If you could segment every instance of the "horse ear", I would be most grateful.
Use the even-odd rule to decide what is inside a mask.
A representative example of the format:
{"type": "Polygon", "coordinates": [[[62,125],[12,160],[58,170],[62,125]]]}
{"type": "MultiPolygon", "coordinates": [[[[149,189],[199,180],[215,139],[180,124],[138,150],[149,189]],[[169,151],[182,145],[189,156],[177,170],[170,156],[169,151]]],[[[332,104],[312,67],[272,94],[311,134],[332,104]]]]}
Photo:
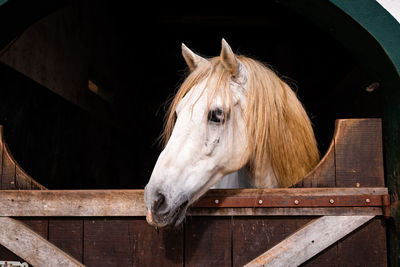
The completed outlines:
{"type": "Polygon", "coordinates": [[[224,66],[234,77],[237,75],[239,66],[236,57],[228,43],[224,40],[226,39],[222,39],[222,50],[221,48],[220,58],[224,66]]]}
{"type": "Polygon", "coordinates": [[[206,59],[196,54],[189,49],[186,45],[182,43],[182,54],[185,60],[185,61],[189,68],[191,72],[195,70],[199,65],[207,61],[206,59]]]}

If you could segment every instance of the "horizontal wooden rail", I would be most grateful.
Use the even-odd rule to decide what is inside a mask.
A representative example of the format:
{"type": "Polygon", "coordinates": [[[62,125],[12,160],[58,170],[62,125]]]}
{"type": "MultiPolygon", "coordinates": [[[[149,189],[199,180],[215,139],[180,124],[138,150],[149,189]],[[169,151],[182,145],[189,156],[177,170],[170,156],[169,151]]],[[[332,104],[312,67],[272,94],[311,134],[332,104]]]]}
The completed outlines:
{"type": "MultiPolygon", "coordinates": [[[[387,188],[291,188],[289,189],[245,189],[211,190],[201,199],[190,208],[189,214],[195,216],[231,216],[238,215],[249,216],[294,215],[312,216],[321,215],[382,215],[382,197],[388,194],[387,188]]],[[[143,198],[143,190],[0,190],[0,216],[118,216],[145,216],[146,214],[143,198]]]]}

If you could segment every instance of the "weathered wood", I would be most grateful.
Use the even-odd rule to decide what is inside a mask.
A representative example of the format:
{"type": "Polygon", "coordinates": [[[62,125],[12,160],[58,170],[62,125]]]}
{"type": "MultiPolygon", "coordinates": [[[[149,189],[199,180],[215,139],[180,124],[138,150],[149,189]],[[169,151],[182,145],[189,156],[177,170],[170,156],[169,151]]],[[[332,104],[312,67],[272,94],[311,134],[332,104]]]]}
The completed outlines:
{"type": "Polygon", "coordinates": [[[51,244],[45,239],[20,222],[10,218],[4,217],[0,217],[0,243],[20,257],[34,266],[85,266],[80,263],[64,252],[51,244]]]}
{"type": "Polygon", "coordinates": [[[81,262],[83,261],[83,219],[58,218],[50,218],[48,226],[48,240],[53,244],[76,259],[81,262]]]}
{"type": "Polygon", "coordinates": [[[3,152],[2,181],[1,188],[4,189],[16,189],[15,180],[15,176],[16,164],[12,157],[11,156],[8,149],[7,144],[4,144],[3,148],[3,152]]]}
{"type": "Polygon", "coordinates": [[[384,181],[383,158],[382,146],[381,119],[347,119],[345,120],[337,120],[336,123],[337,132],[334,137],[335,143],[336,184],[337,187],[384,187],[384,181]]]}
{"type": "Polygon", "coordinates": [[[387,222],[382,218],[375,218],[355,231],[346,236],[338,245],[338,266],[363,266],[386,267],[387,265],[386,233],[385,223],[387,222]]]}
{"type": "Polygon", "coordinates": [[[0,124],[0,189],[39,189],[43,190],[47,189],[29,176],[16,161],[13,157],[4,139],[3,127],[0,124]]]}
{"type": "Polygon", "coordinates": [[[231,266],[232,253],[231,246],[231,218],[227,217],[216,220],[209,217],[192,217],[186,221],[185,236],[185,266],[231,266]]]}
{"type": "Polygon", "coordinates": [[[383,215],[381,208],[372,207],[364,208],[360,208],[354,207],[352,208],[338,207],[336,208],[201,208],[189,210],[188,216],[214,216],[218,217],[223,216],[324,216],[336,216],[340,215],[347,216],[365,216],[369,215],[376,216],[383,215]]]}
{"type": "Polygon", "coordinates": [[[242,266],[272,247],[304,225],[311,219],[302,220],[291,217],[273,217],[269,218],[259,217],[233,217],[233,224],[232,242],[233,246],[233,266],[242,266]]]}
{"type": "Polygon", "coordinates": [[[110,219],[97,218],[93,219],[86,219],[84,222],[84,263],[88,266],[183,266],[183,237],[184,239],[183,231],[176,230],[161,229],[158,231],[149,225],[144,218],[140,219],[128,219],[124,218],[120,219],[110,219]]]}
{"type": "Polygon", "coordinates": [[[3,127],[4,126],[0,125],[0,189],[2,189],[2,183],[3,161],[3,156],[4,142],[3,127]]]}
{"type": "Polygon", "coordinates": [[[326,153],[315,168],[302,179],[295,187],[335,187],[335,163],[334,159],[335,155],[335,150],[334,141],[332,141],[326,153]]]}
{"type": "Polygon", "coordinates": [[[95,219],[84,220],[84,258],[83,262],[88,266],[133,266],[132,248],[134,244],[134,240],[131,237],[129,222],[128,220],[99,218],[95,219]]]}
{"type": "Polygon", "coordinates": [[[129,223],[129,236],[131,241],[131,245],[133,262],[132,266],[183,266],[184,264],[183,260],[184,246],[184,234],[183,227],[176,229],[159,229],[158,231],[147,223],[143,218],[139,219],[131,219],[129,223]]]}
{"type": "Polygon", "coordinates": [[[271,266],[297,266],[306,261],[321,251],[353,231],[373,218],[373,216],[324,216],[314,220],[295,233],[278,244],[260,256],[248,263],[246,266],[260,266],[264,265],[271,266]]]}
{"type": "MultiPolygon", "coordinates": [[[[367,187],[371,186],[378,187],[383,187],[385,183],[384,179],[381,124],[381,119],[347,119],[336,121],[337,134],[335,136],[336,186],[345,187],[367,187]]],[[[375,262],[385,263],[387,261],[386,252],[386,226],[376,217],[372,222],[366,225],[361,229],[352,234],[352,238],[346,238],[338,242],[338,255],[339,263],[353,265],[368,265],[379,266],[372,263],[375,262]],[[362,256],[363,252],[368,252],[368,255],[362,256]]]]}
{"type": "MultiPolygon", "coordinates": [[[[0,192],[0,216],[146,216],[146,210],[143,199],[143,190],[22,190],[4,190],[0,192]]],[[[283,197],[304,196],[308,197],[317,196],[336,196],[357,195],[361,196],[368,195],[374,196],[375,195],[387,194],[387,188],[320,188],[310,189],[297,188],[295,189],[265,189],[261,190],[253,189],[229,190],[212,190],[205,196],[209,197],[218,196],[219,199],[226,197],[231,193],[233,197],[265,196],[272,197],[276,196],[283,197]]],[[[272,210],[272,208],[256,208],[250,207],[246,212],[260,215],[264,214],[269,215],[278,215],[281,211],[280,215],[287,215],[291,212],[298,215],[306,215],[308,214],[299,212],[313,212],[307,215],[317,215],[311,209],[301,208],[292,208],[272,210]],[[269,209],[264,211],[257,210],[269,209]]],[[[371,211],[374,215],[382,215],[382,208],[365,207],[366,211],[352,207],[347,211],[351,214],[367,212],[369,215],[371,211]]],[[[317,212],[327,212],[331,214],[337,214],[336,208],[330,207],[326,209],[316,209],[317,212]]],[[[243,214],[245,210],[241,209],[231,215],[243,214]]],[[[197,208],[192,208],[190,214],[195,215],[197,208]]],[[[226,209],[222,212],[235,211],[232,209],[226,209]]],[[[207,215],[212,215],[213,211],[211,209],[207,215]]]]}

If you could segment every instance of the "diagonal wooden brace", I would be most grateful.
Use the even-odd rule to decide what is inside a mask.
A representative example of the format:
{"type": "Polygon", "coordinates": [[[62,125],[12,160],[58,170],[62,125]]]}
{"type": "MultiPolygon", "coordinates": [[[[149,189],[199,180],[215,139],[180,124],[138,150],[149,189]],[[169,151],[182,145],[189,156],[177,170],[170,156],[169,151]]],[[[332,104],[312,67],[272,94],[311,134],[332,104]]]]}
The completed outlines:
{"type": "Polygon", "coordinates": [[[85,266],[69,255],[55,246],[22,223],[9,217],[0,217],[0,244],[2,245],[14,253],[34,266],[52,267],[57,266],[80,267],[85,266]]]}
{"type": "Polygon", "coordinates": [[[324,216],[312,221],[296,232],[247,264],[246,267],[263,266],[275,267],[288,266],[298,266],[314,256],[342,238],[358,228],[373,218],[375,216],[324,216]]]}

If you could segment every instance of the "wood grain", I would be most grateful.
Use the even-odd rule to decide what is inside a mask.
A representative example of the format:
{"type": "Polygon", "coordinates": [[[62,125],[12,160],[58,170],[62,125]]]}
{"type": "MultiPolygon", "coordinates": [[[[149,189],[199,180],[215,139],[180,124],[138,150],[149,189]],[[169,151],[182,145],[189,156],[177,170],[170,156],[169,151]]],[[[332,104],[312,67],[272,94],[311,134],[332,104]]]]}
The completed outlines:
{"type": "Polygon", "coordinates": [[[10,218],[4,217],[0,217],[0,243],[20,257],[34,266],[83,266],[83,265],[56,247],[51,244],[45,239],[20,222],[10,218]]]}
{"type": "Polygon", "coordinates": [[[132,240],[129,235],[129,221],[125,220],[100,218],[88,219],[84,221],[84,245],[83,252],[84,250],[83,261],[86,266],[132,266],[133,264],[132,250],[131,249],[133,245],[132,240]]]}
{"type": "Polygon", "coordinates": [[[334,187],[335,183],[335,150],[334,141],[332,141],[326,153],[315,168],[302,179],[295,187],[334,187]]]}
{"type": "Polygon", "coordinates": [[[0,125],[0,189],[4,189],[2,187],[2,180],[3,164],[3,156],[4,144],[4,140],[3,127],[4,126],[0,125]]]}
{"type": "Polygon", "coordinates": [[[380,267],[387,266],[386,232],[385,225],[386,223],[384,219],[376,218],[347,236],[338,243],[338,266],[372,266],[380,267]]]}
{"type": "MultiPolygon", "coordinates": [[[[146,216],[146,210],[143,199],[143,190],[22,190],[4,190],[0,192],[0,216],[146,216]]],[[[313,196],[323,196],[328,197],[354,195],[364,196],[365,195],[376,195],[387,194],[387,189],[383,188],[320,188],[310,189],[295,188],[293,189],[271,189],[255,190],[251,189],[233,190],[212,190],[206,197],[210,197],[221,194],[218,198],[222,200],[225,197],[244,197],[255,196],[288,198],[296,196],[303,196],[309,198],[313,196]],[[232,192],[232,196],[228,195],[232,192]]],[[[246,208],[249,214],[260,214],[279,215],[279,211],[282,215],[287,215],[293,212],[298,215],[307,215],[306,211],[313,213],[308,215],[317,215],[311,209],[301,208],[284,209],[280,208],[273,210],[270,208],[256,208],[250,207],[246,208]]],[[[381,210],[370,207],[365,207],[367,213],[374,212],[374,214],[382,214],[381,210]]],[[[316,209],[315,211],[336,213],[335,208],[330,209],[316,209]]],[[[350,208],[351,213],[364,212],[360,209],[350,208]]],[[[234,212],[236,209],[226,209],[225,212],[232,211],[232,215],[239,214],[234,212]]],[[[191,215],[196,214],[197,208],[191,208],[191,215]]],[[[209,215],[213,215],[211,212],[216,210],[209,209],[209,215]]],[[[237,212],[244,212],[242,209],[237,212]]],[[[203,212],[208,210],[202,209],[203,212]]]]}
{"type": "Polygon", "coordinates": [[[143,218],[131,219],[129,223],[129,234],[128,232],[132,247],[133,266],[183,266],[184,236],[183,227],[176,229],[159,229],[158,231],[147,223],[143,218]]]}
{"type": "Polygon", "coordinates": [[[282,240],[290,235],[310,220],[297,220],[292,217],[272,217],[267,218],[263,217],[234,217],[233,224],[233,266],[242,266],[271,248],[282,240]]]}
{"type": "Polygon", "coordinates": [[[271,266],[297,266],[301,264],[353,231],[373,218],[373,216],[324,216],[314,220],[307,224],[302,228],[269,250],[245,265],[246,266],[259,266],[264,265],[271,266]]]}
{"type": "Polygon", "coordinates": [[[81,262],[83,261],[83,219],[57,218],[52,218],[49,220],[48,231],[48,240],[66,253],[67,253],[77,260],[81,262]]]}
{"type": "Polygon", "coordinates": [[[232,255],[231,244],[231,218],[228,217],[215,219],[210,217],[194,217],[187,220],[186,224],[185,241],[185,266],[231,266],[231,259],[232,255]]]}
{"type": "Polygon", "coordinates": [[[16,188],[15,179],[15,174],[16,166],[15,162],[11,156],[8,151],[9,151],[7,145],[5,144],[4,143],[3,156],[2,178],[2,182],[1,187],[3,189],[18,189],[16,188]]]}
{"type": "Polygon", "coordinates": [[[373,186],[378,187],[384,187],[384,181],[383,158],[382,146],[381,119],[348,119],[346,120],[338,120],[336,123],[337,133],[335,136],[335,151],[336,173],[336,187],[369,187],[373,186]]]}

